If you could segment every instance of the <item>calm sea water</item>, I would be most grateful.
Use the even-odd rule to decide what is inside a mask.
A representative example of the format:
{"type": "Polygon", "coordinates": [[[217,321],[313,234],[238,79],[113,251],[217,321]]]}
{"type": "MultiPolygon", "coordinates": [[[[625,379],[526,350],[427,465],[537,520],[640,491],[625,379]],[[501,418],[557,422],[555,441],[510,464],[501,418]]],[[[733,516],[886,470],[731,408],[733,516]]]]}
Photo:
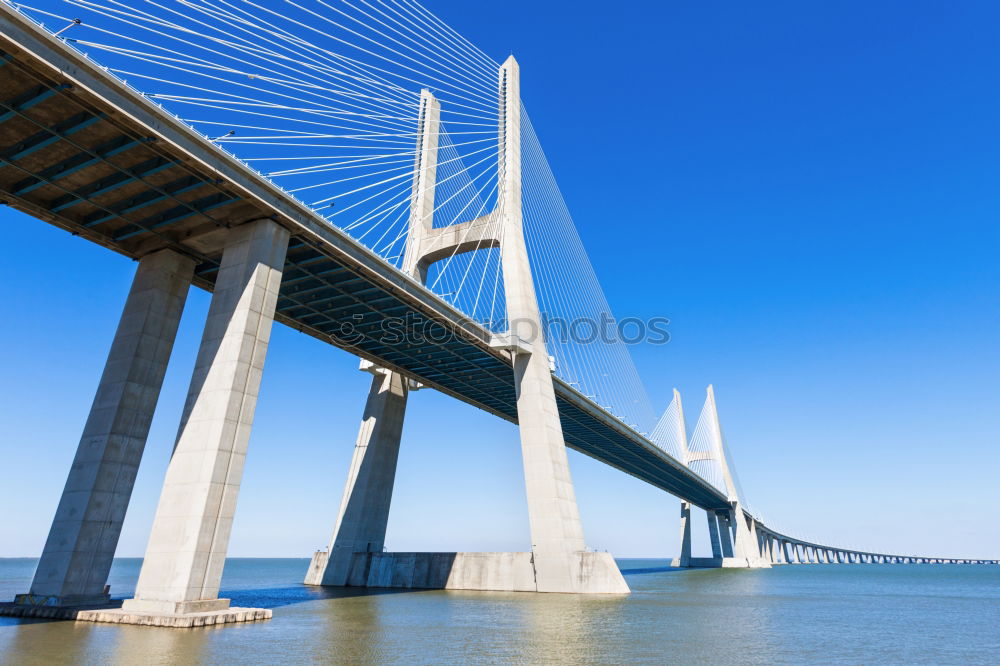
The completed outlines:
{"type": "MultiPolygon", "coordinates": [[[[325,591],[300,585],[309,561],[301,559],[234,559],[227,562],[222,591],[236,605],[274,608],[274,618],[268,622],[188,630],[135,627],[59,621],[26,621],[0,617],[0,664],[344,663],[682,663],[1000,664],[1000,566],[940,565],[800,565],[760,571],[670,570],[662,560],[619,560],[633,593],[620,598],[524,594],[429,591],[325,591]]],[[[0,559],[0,598],[9,599],[28,588],[36,561],[28,559],[0,559]]],[[[116,560],[111,579],[113,596],[128,596],[137,577],[140,560],[116,560]]]]}

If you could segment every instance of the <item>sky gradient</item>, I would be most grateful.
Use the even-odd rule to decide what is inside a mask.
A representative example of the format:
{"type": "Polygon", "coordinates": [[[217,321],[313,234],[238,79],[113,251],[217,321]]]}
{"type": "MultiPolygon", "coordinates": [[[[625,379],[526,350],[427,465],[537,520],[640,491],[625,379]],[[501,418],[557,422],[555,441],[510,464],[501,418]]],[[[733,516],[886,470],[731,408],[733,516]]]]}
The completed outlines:
{"type": "MultiPolygon", "coordinates": [[[[693,427],[708,383],[714,384],[723,426],[747,497],[777,528],[822,542],[931,556],[1000,557],[1000,534],[987,515],[1000,499],[1000,397],[998,225],[1000,170],[998,4],[972,1],[955,6],[926,1],[842,2],[640,2],[618,5],[510,0],[499,13],[493,5],[456,0],[428,0],[426,6],[499,61],[512,51],[522,66],[522,96],[613,309],[619,317],[670,317],[671,344],[631,349],[656,408],[664,409],[675,386],[683,393],[689,427],[693,427]]],[[[134,272],[135,262],[3,207],[6,253],[0,271],[7,324],[0,329],[0,460],[6,509],[0,522],[0,557],[39,555],[134,272]]],[[[329,540],[370,378],[349,354],[275,324],[229,554],[235,556],[308,556],[329,540]]],[[[516,427],[431,390],[411,395],[387,540],[389,550],[527,550],[530,543],[516,427]]],[[[571,464],[588,545],[621,556],[672,556],[678,549],[678,500],[572,451],[571,464]]],[[[192,288],[118,550],[120,556],[142,556],[208,305],[208,294],[192,288]]],[[[707,551],[702,520],[697,520],[695,553],[707,551]]]]}

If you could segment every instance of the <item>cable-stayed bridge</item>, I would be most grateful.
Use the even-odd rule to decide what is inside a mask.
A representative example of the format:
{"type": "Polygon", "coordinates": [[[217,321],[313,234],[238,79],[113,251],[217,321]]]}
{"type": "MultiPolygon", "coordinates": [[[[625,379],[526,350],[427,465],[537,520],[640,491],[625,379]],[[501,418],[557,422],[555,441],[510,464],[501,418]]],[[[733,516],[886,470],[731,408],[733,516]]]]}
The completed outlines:
{"type": "Polygon", "coordinates": [[[610,555],[586,549],[565,451],[568,446],[681,498],[681,566],[767,567],[782,562],[947,561],[834,547],[777,532],[749,508],[731,464],[711,390],[689,439],[679,395],[657,422],[623,339],[593,340],[609,308],[520,98],[520,68],[513,57],[499,64],[413,0],[336,0],[131,2],[74,0],[26,5],[1,4],[0,192],[7,204],[139,261],[136,275],[32,588],[0,612],[71,615],[82,619],[182,626],[265,618],[271,611],[232,608],[217,597],[272,319],[359,355],[372,383],[330,548],[315,554],[306,579],[308,584],[622,594],[629,589],[610,555]],[[383,553],[385,532],[408,393],[431,387],[520,425],[533,550],[523,553],[383,553]],[[192,282],[214,294],[134,600],[119,610],[80,610],[109,603],[105,585],[188,287],[192,282]],[[691,506],[707,511],[713,557],[691,557],[691,506]]]}

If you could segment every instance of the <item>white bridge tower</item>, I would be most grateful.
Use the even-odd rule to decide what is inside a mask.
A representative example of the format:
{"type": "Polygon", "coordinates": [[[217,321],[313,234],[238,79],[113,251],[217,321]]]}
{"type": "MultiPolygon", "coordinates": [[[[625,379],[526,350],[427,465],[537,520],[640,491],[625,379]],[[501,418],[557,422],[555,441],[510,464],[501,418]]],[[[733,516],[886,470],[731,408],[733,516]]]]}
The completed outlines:
{"type": "Polygon", "coordinates": [[[499,69],[500,116],[498,173],[500,186],[495,210],[470,221],[433,229],[433,219],[441,103],[427,89],[421,93],[416,164],[403,269],[423,282],[431,263],[457,254],[490,248],[500,248],[509,330],[495,345],[510,354],[514,366],[517,407],[532,542],[531,553],[382,553],[410,381],[393,371],[363,364],[374,376],[330,548],[316,553],[305,581],[309,584],[596,593],[628,593],[628,587],[610,554],[587,552],[574,491],[523,230],[521,180],[521,112],[518,63],[512,56],[499,69]]]}

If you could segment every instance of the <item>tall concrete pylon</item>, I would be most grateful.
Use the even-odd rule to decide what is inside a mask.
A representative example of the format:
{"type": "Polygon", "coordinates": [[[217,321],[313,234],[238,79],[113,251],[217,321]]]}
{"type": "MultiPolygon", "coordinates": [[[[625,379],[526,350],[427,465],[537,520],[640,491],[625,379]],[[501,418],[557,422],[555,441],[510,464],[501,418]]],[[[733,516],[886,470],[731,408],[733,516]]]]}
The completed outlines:
{"type": "MultiPolygon", "coordinates": [[[[653,438],[656,443],[666,447],[669,451],[676,452],[681,462],[686,465],[689,454],[686,425],[683,410],[682,398],[678,390],[674,388],[672,401],[668,406],[654,430],[653,438]]],[[[691,566],[692,537],[691,532],[691,503],[681,499],[680,512],[680,555],[672,561],[672,566],[685,567],[691,566]]]]}
{"type": "MultiPolygon", "coordinates": [[[[715,462],[719,467],[731,507],[721,511],[708,511],[707,515],[712,551],[712,558],[692,558],[688,549],[685,559],[683,544],[681,556],[674,560],[674,566],[767,568],[771,566],[771,558],[765,556],[763,542],[757,534],[755,521],[745,514],[739,492],[726,451],[713,388],[710,384],[706,392],[706,399],[699,421],[699,428],[707,428],[706,434],[710,444],[707,451],[684,450],[685,458],[684,463],[689,466],[695,461],[708,460],[715,462]]],[[[685,515],[682,508],[682,526],[690,520],[689,512],[685,515]]],[[[697,428],[694,439],[698,438],[697,428]]]]}
{"type": "MultiPolygon", "coordinates": [[[[373,377],[329,549],[315,553],[304,582],[308,585],[344,586],[350,582],[355,553],[379,553],[383,551],[410,383],[402,374],[362,361],[362,368],[372,373],[373,377]]],[[[420,97],[415,159],[407,241],[403,258],[403,270],[423,283],[426,279],[427,263],[421,262],[423,239],[432,232],[440,123],[440,103],[429,90],[424,89],[420,97]]]]}
{"type": "MultiPolygon", "coordinates": [[[[523,229],[521,185],[521,113],[518,63],[512,56],[499,68],[500,118],[498,169],[499,187],[496,209],[475,219],[434,229],[433,218],[440,105],[429,91],[422,92],[408,238],[402,267],[422,282],[431,263],[458,254],[499,246],[507,305],[508,335],[499,337],[496,346],[512,354],[519,425],[532,543],[531,553],[452,554],[446,565],[451,570],[429,578],[454,588],[530,590],[542,592],[628,593],[628,587],[610,554],[587,552],[568,462],[523,229]]],[[[406,397],[405,382],[392,391],[392,373],[386,373],[382,391],[376,392],[374,381],[329,552],[316,552],[306,578],[306,584],[373,584],[384,567],[411,570],[388,580],[414,586],[415,570],[439,565],[441,558],[428,564],[429,554],[409,554],[396,560],[381,557],[406,397]]]]}
{"type": "Polygon", "coordinates": [[[510,335],[530,344],[530,353],[519,347],[512,350],[519,426],[531,531],[533,560],[537,590],[543,592],[627,592],[628,588],[611,556],[606,553],[587,553],[558,410],[532,274],[524,236],[522,212],[520,72],[516,61],[511,55],[505,62],[500,71],[501,113],[503,127],[500,158],[503,182],[501,213],[503,220],[501,254],[510,335]]]}
{"type": "Polygon", "coordinates": [[[707,387],[706,407],[709,411],[714,432],[715,452],[724,477],[731,506],[725,517],[732,534],[733,556],[737,561],[735,566],[742,566],[741,562],[745,560],[748,568],[770,568],[770,561],[762,555],[756,533],[756,526],[754,520],[746,516],[742,506],[742,502],[727,453],[717,408],[713,385],[707,387]]]}

